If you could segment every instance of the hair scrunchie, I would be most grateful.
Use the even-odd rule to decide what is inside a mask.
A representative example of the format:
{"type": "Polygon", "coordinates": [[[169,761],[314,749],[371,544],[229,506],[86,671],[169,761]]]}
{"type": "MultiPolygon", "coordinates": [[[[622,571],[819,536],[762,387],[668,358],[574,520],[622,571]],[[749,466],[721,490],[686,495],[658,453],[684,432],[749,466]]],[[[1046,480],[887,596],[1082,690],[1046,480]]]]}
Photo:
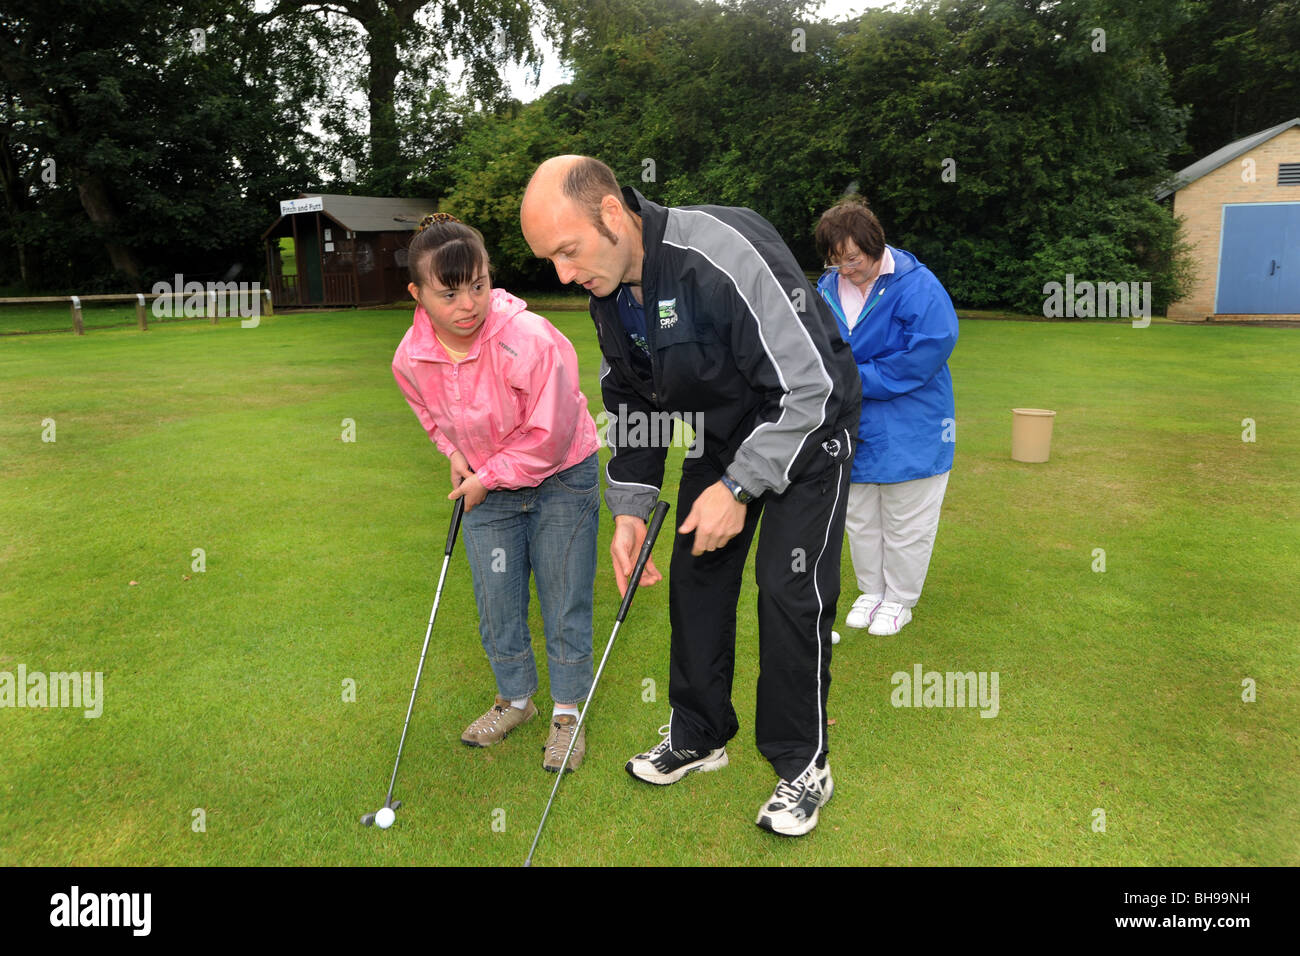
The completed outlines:
{"type": "Polygon", "coordinates": [[[421,220],[417,231],[422,231],[432,225],[436,224],[440,224],[448,222],[461,223],[461,220],[450,214],[442,212],[439,212],[427,215],[421,220]]]}

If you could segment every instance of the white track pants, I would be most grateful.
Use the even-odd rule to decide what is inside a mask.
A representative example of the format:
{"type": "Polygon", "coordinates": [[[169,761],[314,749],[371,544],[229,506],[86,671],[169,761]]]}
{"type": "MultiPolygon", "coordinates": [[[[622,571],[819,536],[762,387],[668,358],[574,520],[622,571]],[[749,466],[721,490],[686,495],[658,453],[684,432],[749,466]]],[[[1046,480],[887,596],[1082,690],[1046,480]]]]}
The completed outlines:
{"type": "Polygon", "coordinates": [[[854,483],[850,485],[846,527],[852,560],[859,589],[864,594],[884,594],[884,600],[910,607],[917,605],[927,574],[950,471],[932,477],[888,484],[854,483]]]}

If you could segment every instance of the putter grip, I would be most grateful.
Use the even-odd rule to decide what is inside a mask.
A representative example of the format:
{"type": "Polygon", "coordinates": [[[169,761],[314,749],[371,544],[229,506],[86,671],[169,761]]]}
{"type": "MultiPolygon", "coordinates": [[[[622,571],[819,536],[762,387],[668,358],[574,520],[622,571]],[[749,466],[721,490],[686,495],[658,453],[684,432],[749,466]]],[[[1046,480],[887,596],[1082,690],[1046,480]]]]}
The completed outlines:
{"type": "Polygon", "coordinates": [[[464,511],[464,497],[456,499],[444,553],[445,556],[452,554],[464,511]]]}
{"type": "Polygon", "coordinates": [[[629,608],[640,581],[643,569],[651,554],[660,529],[669,510],[668,502],[659,501],[652,512],[643,544],[629,580],[627,589],[617,616],[617,621],[622,622],[629,608]]]}

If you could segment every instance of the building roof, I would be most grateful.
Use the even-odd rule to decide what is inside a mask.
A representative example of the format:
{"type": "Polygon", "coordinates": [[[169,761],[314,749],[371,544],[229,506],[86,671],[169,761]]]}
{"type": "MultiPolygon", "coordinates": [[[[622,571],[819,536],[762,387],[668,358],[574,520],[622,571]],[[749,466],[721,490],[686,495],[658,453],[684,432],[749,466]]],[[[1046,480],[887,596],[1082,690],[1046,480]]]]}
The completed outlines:
{"type": "Polygon", "coordinates": [[[344,228],[354,232],[416,231],[420,220],[426,215],[436,211],[439,205],[433,200],[415,198],[371,197],[316,193],[303,193],[300,198],[319,197],[323,200],[324,211],[344,228]],[[404,217],[402,221],[394,221],[398,217],[404,217]]]}
{"type": "Polygon", "coordinates": [[[1227,145],[1179,171],[1174,176],[1171,181],[1157,191],[1156,199],[1161,200],[1237,158],[1289,129],[1300,125],[1300,116],[1263,131],[1247,136],[1227,145]]]}

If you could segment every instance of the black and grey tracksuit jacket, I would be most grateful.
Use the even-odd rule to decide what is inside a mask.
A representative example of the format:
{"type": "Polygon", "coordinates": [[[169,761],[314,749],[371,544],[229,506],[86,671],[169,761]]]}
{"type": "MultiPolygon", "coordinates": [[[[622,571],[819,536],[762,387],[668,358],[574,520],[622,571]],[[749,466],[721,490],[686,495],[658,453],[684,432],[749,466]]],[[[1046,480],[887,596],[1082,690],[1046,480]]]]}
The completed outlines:
{"type": "MultiPolygon", "coordinates": [[[[718,206],[664,207],[625,187],[626,203],[642,217],[644,253],[642,285],[651,366],[646,376],[643,359],[635,355],[619,317],[616,293],[589,302],[602,350],[601,387],[606,414],[694,413],[703,460],[756,496],[772,491],[780,493],[818,456],[826,456],[821,443],[840,440],[846,425],[854,436],[862,397],[856,366],[831,314],[772,225],[750,209],[718,206]]],[[[606,501],[612,513],[647,517],[662,486],[666,448],[618,445],[619,428],[611,426],[606,501]]]]}

